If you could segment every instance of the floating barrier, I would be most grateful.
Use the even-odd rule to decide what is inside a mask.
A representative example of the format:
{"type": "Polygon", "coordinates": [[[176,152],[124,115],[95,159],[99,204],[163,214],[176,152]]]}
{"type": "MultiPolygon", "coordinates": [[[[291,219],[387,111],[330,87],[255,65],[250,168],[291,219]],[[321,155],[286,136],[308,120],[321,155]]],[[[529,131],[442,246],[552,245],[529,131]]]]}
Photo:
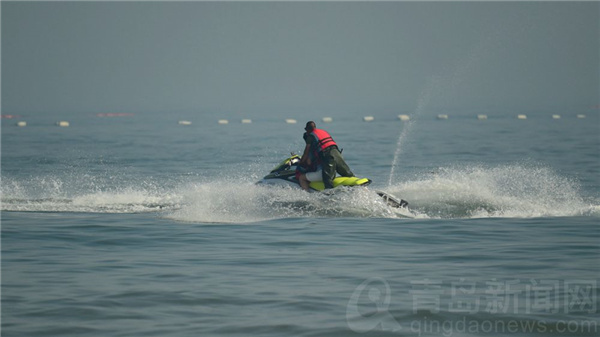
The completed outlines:
{"type": "MultiPolygon", "coordinates": [[[[28,126],[26,121],[18,121],[18,115],[1,115],[1,119],[12,119],[11,125],[19,127],[24,127],[28,126]]],[[[553,114],[548,112],[545,114],[534,114],[533,119],[546,119],[550,117],[554,120],[563,120],[563,114],[553,114]]],[[[99,117],[116,117],[133,116],[133,114],[117,113],[113,114],[95,114],[99,117]]],[[[55,121],[55,125],[59,127],[70,127],[70,121],[55,121]]],[[[411,115],[407,114],[401,114],[396,117],[402,121],[411,121],[411,115]]],[[[434,117],[439,120],[449,120],[449,114],[438,114],[434,117]]],[[[177,124],[187,126],[192,125],[192,122],[187,120],[178,120],[177,124]]],[[[375,116],[363,116],[363,122],[371,122],[375,121],[375,116]]],[[[476,114],[475,117],[479,120],[488,120],[488,115],[484,114],[476,114]]],[[[329,123],[333,122],[333,117],[322,117],[321,119],[323,123],[329,123]]],[[[289,118],[284,120],[286,124],[297,124],[298,120],[289,118]]],[[[249,124],[253,123],[253,119],[246,118],[240,120],[242,124],[249,124]]],[[[528,116],[525,114],[517,114],[516,117],[519,120],[527,120],[528,116]]],[[[227,119],[218,119],[218,124],[225,125],[231,122],[227,119]]],[[[583,119],[587,118],[587,114],[576,114],[576,119],[583,119]]],[[[565,118],[572,118],[573,114],[567,114],[565,118]]],[[[464,115],[459,115],[459,119],[463,119],[464,115]]],[[[505,117],[512,118],[505,115],[501,115],[505,117]]],[[[472,116],[467,118],[473,118],[472,116]]]]}
{"type": "Polygon", "coordinates": [[[100,117],[130,117],[135,115],[132,113],[99,113],[95,116],[100,117]]]}

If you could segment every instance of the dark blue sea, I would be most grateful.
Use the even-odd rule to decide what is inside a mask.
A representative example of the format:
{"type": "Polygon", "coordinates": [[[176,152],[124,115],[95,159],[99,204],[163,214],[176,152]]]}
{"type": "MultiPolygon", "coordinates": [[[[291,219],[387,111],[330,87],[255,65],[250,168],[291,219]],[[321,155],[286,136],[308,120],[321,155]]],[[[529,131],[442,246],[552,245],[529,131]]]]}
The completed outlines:
{"type": "Polygon", "coordinates": [[[320,122],[326,114],[251,116],[236,114],[214,117],[165,113],[114,117],[37,115],[20,116],[28,126],[16,127],[16,120],[2,119],[1,137],[2,336],[175,336],[599,336],[600,228],[600,121],[597,109],[580,118],[570,112],[491,112],[486,120],[478,120],[475,113],[451,113],[445,121],[426,111],[415,112],[409,122],[399,120],[394,113],[374,115],[374,122],[363,122],[361,114],[333,116],[333,123],[320,122]],[[332,195],[310,194],[294,189],[254,185],[281,160],[303,149],[303,125],[310,118],[334,136],[354,174],[374,180],[368,189],[349,189],[332,195]],[[374,194],[376,188],[408,201],[414,218],[401,218],[374,194]],[[70,127],[55,126],[58,120],[70,121],[70,127]],[[298,124],[286,124],[285,118],[297,118],[298,124]],[[219,118],[229,118],[229,124],[217,124],[219,118]],[[527,120],[517,119],[517,113],[527,113],[527,120]],[[252,118],[252,124],[240,123],[242,118],[252,118]],[[189,120],[192,125],[179,125],[179,120],[189,120]]]}

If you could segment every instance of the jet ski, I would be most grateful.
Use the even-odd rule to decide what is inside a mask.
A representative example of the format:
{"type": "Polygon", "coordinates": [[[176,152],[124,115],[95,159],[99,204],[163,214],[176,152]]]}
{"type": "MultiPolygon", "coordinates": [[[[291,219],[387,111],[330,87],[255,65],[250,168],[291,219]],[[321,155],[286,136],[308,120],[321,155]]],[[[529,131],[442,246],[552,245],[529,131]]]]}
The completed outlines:
{"type": "MultiPolygon", "coordinates": [[[[274,168],[261,180],[256,184],[262,184],[297,187],[300,188],[300,184],[295,174],[296,173],[296,169],[300,162],[300,156],[292,153],[290,157],[282,161],[274,168]]],[[[355,187],[359,186],[366,187],[372,182],[369,178],[349,177],[336,177],[333,181],[334,189],[342,186],[351,187],[355,187]]],[[[388,205],[395,208],[406,208],[408,204],[407,201],[400,199],[400,200],[382,191],[376,191],[377,195],[381,196],[388,205]]],[[[323,182],[310,182],[310,192],[324,191],[325,189],[323,182]]]]}

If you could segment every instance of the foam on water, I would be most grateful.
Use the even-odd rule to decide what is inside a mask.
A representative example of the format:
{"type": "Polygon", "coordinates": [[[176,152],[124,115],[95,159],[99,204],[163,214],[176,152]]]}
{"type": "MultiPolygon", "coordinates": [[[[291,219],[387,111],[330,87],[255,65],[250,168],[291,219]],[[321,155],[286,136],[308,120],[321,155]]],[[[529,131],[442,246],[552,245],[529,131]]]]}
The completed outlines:
{"type": "Polygon", "coordinates": [[[532,164],[516,164],[496,167],[474,166],[440,168],[436,171],[422,174],[419,178],[392,187],[389,192],[409,200],[411,207],[432,217],[447,218],[512,217],[522,218],[535,217],[598,216],[598,201],[586,200],[581,197],[579,185],[576,180],[563,177],[548,168],[532,164]]]}
{"type": "MultiPolygon", "coordinates": [[[[2,211],[121,213],[159,212],[161,216],[179,221],[215,223],[243,223],[273,219],[304,217],[358,217],[397,218],[402,216],[382,201],[372,189],[358,188],[336,189],[333,194],[307,193],[296,188],[256,185],[253,178],[223,177],[209,180],[198,177],[183,177],[169,181],[154,181],[150,179],[119,179],[116,183],[86,175],[62,179],[57,177],[43,177],[20,181],[2,179],[2,211]],[[93,182],[84,185],[81,181],[93,182]]],[[[408,201],[413,217],[423,218],[540,217],[575,216],[600,216],[600,207],[597,200],[586,200],[581,195],[577,180],[563,177],[546,167],[533,164],[515,164],[495,167],[478,166],[456,167],[444,167],[432,172],[420,174],[413,179],[389,187],[384,191],[408,201]]]]}
{"type": "Polygon", "coordinates": [[[319,193],[307,193],[296,188],[288,187],[258,185],[248,182],[242,184],[229,182],[218,181],[193,186],[184,192],[185,203],[182,207],[169,213],[167,217],[181,221],[200,222],[232,222],[241,223],[273,219],[303,217],[396,217],[395,213],[372,191],[362,188],[337,190],[331,195],[319,193]]]}
{"type": "Polygon", "coordinates": [[[100,184],[86,175],[66,178],[53,176],[47,177],[40,177],[21,181],[3,178],[1,194],[2,202],[1,210],[12,211],[53,212],[123,213],[157,212],[161,210],[177,208],[181,201],[179,196],[155,183],[146,181],[142,182],[120,183],[114,185],[100,184]],[[81,180],[86,180],[88,184],[81,184],[81,180]]]}
{"type": "Polygon", "coordinates": [[[149,179],[121,179],[115,185],[97,178],[94,183],[78,184],[72,181],[92,181],[86,176],[66,178],[46,177],[20,181],[9,179],[2,179],[2,210],[9,211],[42,212],[132,213],[153,212],[160,212],[162,216],[180,221],[216,223],[243,223],[270,219],[304,217],[396,217],[396,213],[385,204],[381,198],[372,191],[364,189],[339,189],[330,195],[318,193],[306,193],[298,188],[266,186],[256,185],[252,178],[223,177],[209,180],[195,177],[181,178],[181,181],[153,181],[149,179]]]}

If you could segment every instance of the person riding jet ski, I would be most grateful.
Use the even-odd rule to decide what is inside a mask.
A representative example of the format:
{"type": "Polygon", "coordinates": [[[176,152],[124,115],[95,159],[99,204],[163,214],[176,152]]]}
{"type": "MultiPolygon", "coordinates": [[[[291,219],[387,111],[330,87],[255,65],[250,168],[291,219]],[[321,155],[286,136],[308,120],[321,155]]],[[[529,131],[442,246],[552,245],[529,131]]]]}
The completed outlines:
{"type": "MultiPolygon", "coordinates": [[[[299,159],[295,172],[295,176],[303,190],[308,191],[310,190],[310,182],[323,182],[322,173],[322,166],[320,160],[316,154],[309,150],[308,157],[305,163],[300,163],[299,159]]],[[[305,132],[304,137],[306,140],[307,135],[305,132]]]]}
{"type": "Polygon", "coordinates": [[[306,144],[299,166],[305,168],[306,172],[300,171],[297,176],[301,186],[304,190],[309,190],[309,183],[312,181],[323,181],[326,190],[334,187],[333,182],[336,172],[343,177],[354,177],[354,175],[344,160],[334,140],[327,131],[316,128],[314,121],[310,121],[306,123],[305,131],[307,132],[303,135],[306,144]]]}

